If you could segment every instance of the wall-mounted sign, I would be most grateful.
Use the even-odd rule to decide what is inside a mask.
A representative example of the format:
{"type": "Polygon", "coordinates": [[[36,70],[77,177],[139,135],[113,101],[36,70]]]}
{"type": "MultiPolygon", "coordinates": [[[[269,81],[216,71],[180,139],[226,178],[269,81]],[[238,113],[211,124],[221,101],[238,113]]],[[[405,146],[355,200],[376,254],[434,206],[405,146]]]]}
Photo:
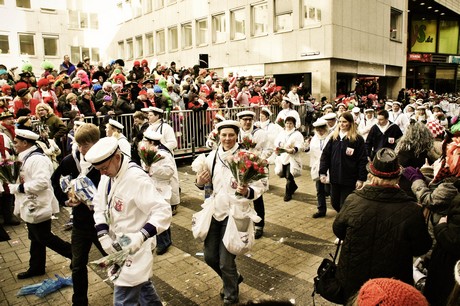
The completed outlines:
{"type": "Polygon", "coordinates": [[[449,56],[448,62],[450,63],[459,64],[460,64],[460,56],[449,56]]]}
{"type": "Polygon", "coordinates": [[[410,35],[411,39],[411,52],[433,53],[436,52],[436,42],[437,28],[437,24],[436,20],[413,20],[412,22],[410,35]]]}
{"type": "Polygon", "coordinates": [[[411,53],[409,54],[408,55],[408,61],[412,61],[427,62],[432,62],[432,56],[433,55],[429,54],[411,53]]]}

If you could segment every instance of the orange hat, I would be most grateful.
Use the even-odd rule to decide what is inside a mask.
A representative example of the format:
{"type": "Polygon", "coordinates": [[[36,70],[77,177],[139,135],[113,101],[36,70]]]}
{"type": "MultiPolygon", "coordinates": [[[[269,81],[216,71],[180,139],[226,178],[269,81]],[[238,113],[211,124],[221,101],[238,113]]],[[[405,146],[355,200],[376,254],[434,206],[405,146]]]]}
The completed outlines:
{"type": "Polygon", "coordinates": [[[147,91],[143,90],[142,89],[139,93],[139,95],[147,95],[147,91]]]}
{"type": "Polygon", "coordinates": [[[1,89],[1,90],[4,94],[6,91],[11,89],[11,86],[7,84],[6,84],[2,86],[1,89]]]}
{"type": "Polygon", "coordinates": [[[428,302],[421,292],[420,292],[412,286],[396,279],[382,278],[376,278],[368,281],[363,285],[359,291],[357,299],[357,306],[392,306],[396,305],[415,306],[429,306],[428,302]]]}
{"type": "Polygon", "coordinates": [[[41,79],[37,82],[37,86],[40,87],[49,85],[49,80],[47,78],[43,78],[41,79]]]}

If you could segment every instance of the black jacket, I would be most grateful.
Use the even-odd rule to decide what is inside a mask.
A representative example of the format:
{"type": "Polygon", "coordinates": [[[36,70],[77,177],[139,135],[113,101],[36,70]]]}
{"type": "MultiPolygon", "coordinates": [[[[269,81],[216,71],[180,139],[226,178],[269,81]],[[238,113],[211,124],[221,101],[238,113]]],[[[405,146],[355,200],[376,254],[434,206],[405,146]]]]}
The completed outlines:
{"type": "Polygon", "coordinates": [[[395,124],[390,123],[390,125],[386,131],[382,133],[377,123],[370,130],[365,142],[366,146],[367,155],[372,159],[377,151],[384,147],[393,149],[396,147],[397,141],[403,134],[399,127],[395,124]]]}
{"type": "Polygon", "coordinates": [[[319,175],[327,175],[327,171],[329,170],[330,183],[335,184],[339,184],[349,186],[355,186],[357,180],[365,182],[367,178],[367,172],[366,168],[367,160],[365,152],[364,139],[360,136],[358,136],[357,140],[351,143],[346,136],[343,140],[338,139],[334,140],[331,138],[323,150],[320,161],[319,175]]]}
{"type": "Polygon", "coordinates": [[[433,250],[428,269],[428,279],[427,277],[424,293],[428,301],[432,305],[446,305],[449,296],[455,284],[454,273],[453,273],[455,264],[460,258],[460,195],[457,195],[452,201],[447,216],[447,223],[439,223],[434,228],[434,235],[436,240],[436,244],[433,250]]]}
{"type": "Polygon", "coordinates": [[[430,249],[432,242],[420,207],[399,188],[366,185],[363,189],[355,191],[349,195],[333,224],[334,234],[343,241],[343,245],[338,263],[337,276],[344,289],[346,299],[358,291],[361,286],[370,278],[395,278],[409,284],[413,284],[412,269],[413,257],[423,255],[430,249]]]}
{"type": "MultiPolygon", "coordinates": [[[[62,161],[51,177],[52,183],[56,197],[62,206],[67,199],[67,195],[61,191],[59,180],[60,181],[61,176],[71,175],[72,179],[78,177],[80,172],[77,167],[77,161],[79,164],[80,152],[76,151],[75,158],[72,154],[68,154],[62,161]]],[[[84,204],[80,204],[80,205],[73,207],[73,226],[78,229],[83,229],[93,231],[95,231],[94,225],[93,212],[84,204]]],[[[93,167],[87,176],[94,184],[97,188],[101,177],[100,172],[93,167]]]]}

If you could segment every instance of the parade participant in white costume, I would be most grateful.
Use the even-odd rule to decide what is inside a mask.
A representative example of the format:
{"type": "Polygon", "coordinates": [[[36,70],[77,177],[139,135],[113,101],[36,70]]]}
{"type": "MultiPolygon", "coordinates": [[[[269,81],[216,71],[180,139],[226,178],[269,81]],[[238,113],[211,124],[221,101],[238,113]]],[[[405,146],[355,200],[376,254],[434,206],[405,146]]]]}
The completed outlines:
{"type": "Polygon", "coordinates": [[[285,97],[283,97],[283,99],[281,103],[282,108],[283,108],[278,114],[276,120],[277,123],[279,119],[283,120],[288,116],[294,117],[296,120],[296,124],[295,129],[300,128],[301,124],[300,117],[297,111],[292,108],[294,104],[293,103],[289,98],[285,97]]]}
{"type": "Polygon", "coordinates": [[[109,121],[106,127],[106,132],[108,137],[113,137],[118,140],[118,145],[122,153],[131,158],[131,146],[125,135],[121,131],[125,128],[122,124],[115,120],[111,119],[109,119],[109,121]]]}
{"type": "Polygon", "coordinates": [[[163,135],[164,141],[164,145],[173,153],[177,146],[177,139],[175,135],[174,129],[168,124],[164,121],[163,116],[164,111],[162,109],[155,107],[149,107],[148,116],[149,128],[148,126],[147,131],[154,131],[158,132],[163,135]]]}

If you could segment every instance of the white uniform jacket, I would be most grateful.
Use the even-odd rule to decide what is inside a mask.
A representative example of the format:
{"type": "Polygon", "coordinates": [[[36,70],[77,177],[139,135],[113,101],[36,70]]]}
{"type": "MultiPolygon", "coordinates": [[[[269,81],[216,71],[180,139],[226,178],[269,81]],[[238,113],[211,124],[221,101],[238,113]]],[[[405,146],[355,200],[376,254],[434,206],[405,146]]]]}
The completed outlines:
{"type": "Polygon", "coordinates": [[[147,281],[151,277],[153,262],[152,248],[156,243],[155,235],[163,232],[170,226],[172,215],[171,207],[160,195],[148,175],[138,166],[124,157],[119,171],[115,178],[111,179],[110,177],[103,175],[99,184],[97,193],[93,200],[94,206],[94,217],[96,230],[100,233],[108,230],[108,234],[114,240],[126,233],[135,233],[141,231],[149,237],[135,254],[129,256],[118,278],[114,281],[114,285],[132,287],[147,281]]]}
{"type": "Polygon", "coordinates": [[[43,222],[49,220],[53,214],[59,212],[59,206],[54,194],[53,188],[50,179],[53,173],[53,166],[49,158],[39,151],[37,153],[37,147],[34,146],[18,154],[18,159],[23,162],[20,171],[20,176],[23,180],[24,193],[18,192],[18,190],[14,191],[15,197],[15,205],[14,214],[21,217],[25,222],[34,224],[43,222]]]}
{"type": "Polygon", "coordinates": [[[239,132],[238,138],[238,142],[242,142],[243,138],[247,137],[252,140],[256,144],[255,148],[247,150],[254,152],[259,152],[259,157],[263,159],[267,159],[271,155],[273,151],[273,146],[268,143],[268,139],[267,134],[263,129],[252,126],[254,127],[247,131],[245,131],[241,128],[239,132]]]}
{"type": "Polygon", "coordinates": [[[259,198],[264,193],[265,188],[261,180],[250,183],[248,187],[250,188],[250,199],[242,197],[243,198],[238,198],[234,195],[236,190],[232,188],[233,175],[227,163],[229,158],[240,151],[238,143],[231,149],[224,152],[220,144],[218,149],[211,152],[206,158],[206,163],[212,178],[213,192],[210,198],[214,204],[214,218],[219,221],[224,220],[228,215],[232,206],[236,206],[238,210],[245,212],[249,212],[253,210],[250,206],[250,203],[255,199],[259,198]]]}
{"type": "Polygon", "coordinates": [[[164,158],[153,164],[147,170],[157,189],[167,202],[172,205],[176,205],[180,203],[179,185],[179,181],[177,167],[174,158],[171,153],[166,151],[160,148],[157,153],[161,155],[165,157],[164,158]]]}
{"type": "Polygon", "coordinates": [[[287,109],[283,109],[279,112],[275,121],[277,123],[280,118],[283,120],[287,117],[294,117],[296,120],[295,128],[297,129],[300,128],[301,124],[301,122],[299,114],[296,110],[288,108],[287,109]]]}
{"type": "Polygon", "coordinates": [[[405,116],[403,112],[401,110],[396,113],[392,111],[390,112],[389,113],[389,120],[395,124],[398,125],[402,132],[404,133],[405,130],[410,123],[410,121],[407,116],[405,116]]]}
{"type": "Polygon", "coordinates": [[[170,125],[166,123],[161,119],[150,125],[147,129],[147,131],[155,131],[163,135],[163,140],[160,142],[163,144],[173,153],[175,148],[177,148],[177,141],[174,130],[170,125]]]}
{"type": "Polygon", "coordinates": [[[374,125],[378,123],[378,119],[374,117],[371,119],[369,119],[365,117],[360,123],[358,127],[358,133],[366,140],[367,137],[371,129],[374,125]]]}
{"type": "Polygon", "coordinates": [[[302,166],[301,153],[304,149],[304,140],[303,135],[299,132],[294,129],[290,131],[283,130],[278,136],[275,141],[275,148],[278,147],[285,149],[297,148],[297,153],[289,154],[285,152],[276,157],[275,162],[275,173],[279,174],[282,169],[282,165],[290,164],[290,172],[295,178],[301,174],[302,166]]]}
{"type": "Polygon", "coordinates": [[[311,177],[313,181],[319,180],[319,169],[322,152],[328,141],[329,141],[330,135],[326,131],[325,135],[320,136],[316,131],[315,134],[312,138],[310,142],[310,159],[311,177]]]}
{"type": "Polygon", "coordinates": [[[131,158],[131,146],[129,142],[125,136],[123,135],[119,135],[121,136],[117,139],[118,141],[118,145],[121,152],[128,157],[131,158]]]}

